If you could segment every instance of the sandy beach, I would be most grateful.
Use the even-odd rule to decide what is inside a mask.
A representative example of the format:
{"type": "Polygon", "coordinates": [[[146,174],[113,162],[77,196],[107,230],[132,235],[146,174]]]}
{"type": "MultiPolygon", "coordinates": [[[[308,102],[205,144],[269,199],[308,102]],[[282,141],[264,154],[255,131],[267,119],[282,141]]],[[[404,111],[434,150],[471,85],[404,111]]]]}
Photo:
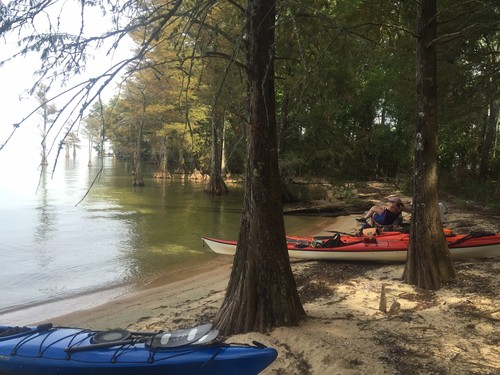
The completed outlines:
{"type": "MultiPolygon", "coordinates": [[[[228,343],[250,343],[254,340],[278,349],[279,357],[263,374],[454,374],[500,374],[500,328],[500,302],[498,293],[500,284],[500,267],[497,258],[491,259],[474,259],[456,262],[459,278],[437,292],[420,290],[400,282],[404,264],[381,264],[293,261],[292,267],[307,317],[298,327],[277,328],[267,334],[253,333],[224,338],[228,343]],[[379,308],[382,288],[386,289],[387,311],[382,313],[379,308]]],[[[221,255],[214,264],[180,275],[178,280],[162,285],[157,285],[116,299],[91,309],[49,319],[55,325],[86,327],[96,329],[125,328],[131,330],[173,330],[211,321],[222,302],[233,258],[221,255]]],[[[500,232],[498,216],[476,217],[457,208],[448,216],[447,227],[460,232],[469,229],[462,226],[465,219],[484,229],[500,232]]],[[[338,219],[325,218],[323,230],[353,231],[356,226],[354,216],[344,216],[338,219]]]]}

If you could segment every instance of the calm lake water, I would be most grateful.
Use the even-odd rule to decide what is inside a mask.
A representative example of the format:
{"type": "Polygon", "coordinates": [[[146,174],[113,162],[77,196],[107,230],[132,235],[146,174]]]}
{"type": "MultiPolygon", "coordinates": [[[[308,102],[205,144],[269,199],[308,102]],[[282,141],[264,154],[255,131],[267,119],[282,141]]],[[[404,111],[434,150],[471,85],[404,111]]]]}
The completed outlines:
{"type": "MultiPolygon", "coordinates": [[[[53,176],[50,172],[40,173],[35,168],[21,169],[19,164],[0,162],[0,225],[2,266],[0,270],[0,324],[26,324],[77,310],[130,291],[135,287],[159,278],[163,279],[172,271],[204,263],[219,257],[202,244],[200,237],[204,235],[233,239],[237,239],[243,194],[241,186],[230,185],[230,195],[213,198],[203,192],[203,184],[181,179],[160,181],[145,177],[145,187],[135,188],[131,186],[130,164],[111,158],[104,158],[101,175],[83,201],[79,205],[100,168],[98,159],[94,159],[94,166],[89,168],[85,157],[75,159],[62,156],[53,176]],[[74,297],[92,294],[88,299],[80,298],[75,302],[74,297]]],[[[287,232],[292,233],[302,228],[306,219],[309,224],[316,218],[286,217],[287,232]]],[[[152,175],[146,170],[145,176],[152,175]]]]}

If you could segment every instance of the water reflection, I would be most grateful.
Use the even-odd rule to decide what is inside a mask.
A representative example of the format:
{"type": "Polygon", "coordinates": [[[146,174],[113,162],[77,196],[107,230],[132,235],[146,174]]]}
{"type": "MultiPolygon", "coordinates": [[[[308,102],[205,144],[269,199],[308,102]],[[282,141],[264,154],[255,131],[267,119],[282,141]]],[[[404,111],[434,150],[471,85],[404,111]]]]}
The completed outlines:
{"type": "Polygon", "coordinates": [[[57,213],[50,207],[47,186],[47,173],[46,168],[43,168],[40,173],[40,182],[37,194],[39,198],[39,204],[37,208],[38,214],[38,224],[35,229],[35,242],[40,243],[44,243],[49,240],[51,236],[53,236],[56,229],[55,223],[57,219],[57,213]]]}
{"type": "Polygon", "coordinates": [[[216,256],[201,246],[200,237],[207,234],[234,237],[238,227],[242,195],[241,191],[235,190],[231,197],[221,200],[214,200],[211,196],[204,193],[202,184],[196,183],[179,178],[159,181],[150,180],[146,182],[146,186],[126,192],[121,195],[121,206],[128,206],[127,200],[141,202],[140,206],[136,207],[136,216],[134,220],[132,234],[130,239],[129,258],[134,260],[135,269],[139,275],[150,274],[156,274],[194,263],[200,263],[216,256]],[[235,205],[235,210],[226,213],[226,218],[221,218],[221,213],[225,204],[235,205]]]}
{"type": "MultiPolygon", "coordinates": [[[[219,256],[202,246],[201,236],[237,239],[243,198],[242,185],[231,186],[230,193],[222,197],[213,197],[204,193],[204,184],[183,179],[153,180],[153,170],[145,170],[145,187],[135,188],[131,187],[130,164],[110,158],[104,158],[100,176],[81,203],[76,205],[84,197],[102,166],[96,158],[89,168],[87,158],[63,160],[53,176],[49,173],[42,174],[38,193],[33,195],[34,188],[22,190],[23,180],[14,168],[1,171],[5,177],[0,183],[0,227],[2,238],[0,249],[3,259],[10,266],[0,268],[0,283],[3,293],[0,302],[0,311],[23,304],[49,300],[96,289],[106,288],[128,281],[144,282],[188,266],[205,262],[219,256]]],[[[302,224],[295,217],[289,229],[292,234],[302,224]]]]}
{"type": "Polygon", "coordinates": [[[56,223],[57,219],[57,212],[50,206],[47,185],[47,171],[44,166],[40,172],[40,182],[38,190],[39,204],[36,209],[37,209],[38,222],[35,228],[34,235],[34,243],[39,245],[34,255],[38,261],[39,266],[43,268],[47,267],[53,259],[54,256],[51,252],[50,247],[42,246],[49,241],[56,235],[57,227],[56,223]]]}

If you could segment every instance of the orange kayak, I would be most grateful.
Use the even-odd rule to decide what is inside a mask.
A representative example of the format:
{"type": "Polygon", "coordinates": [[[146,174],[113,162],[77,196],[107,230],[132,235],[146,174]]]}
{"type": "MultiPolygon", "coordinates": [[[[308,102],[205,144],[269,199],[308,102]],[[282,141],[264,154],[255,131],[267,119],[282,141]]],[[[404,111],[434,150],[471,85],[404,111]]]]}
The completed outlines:
{"type": "MultiPolygon", "coordinates": [[[[294,259],[319,260],[364,261],[387,262],[405,262],[409,243],[409,234],[398,232],[385,232],[376,236],[370,237],[363,237],[352,235],[344,235],[334,234],[330,236],[307,237],[287,236],[287,245],[289,257],[294,259]]],[[[480,232],[472,232],[468,234],[450,234],[446,236],[452,258],[456,259],[490,257],[500,256],[500,234],[480,232]]],[[[203,242],[208,245],[211,250],[219,254],[234,255],[236,251],[236,241],[202,237],[203,242]]]]}

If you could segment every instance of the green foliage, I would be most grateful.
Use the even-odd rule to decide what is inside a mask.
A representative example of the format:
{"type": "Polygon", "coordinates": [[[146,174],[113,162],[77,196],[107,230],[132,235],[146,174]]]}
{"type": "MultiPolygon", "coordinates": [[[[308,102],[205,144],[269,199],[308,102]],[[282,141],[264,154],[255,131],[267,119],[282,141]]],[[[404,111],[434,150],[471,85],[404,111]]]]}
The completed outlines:
{"type": "MultiPolygon", "coordinates": [[[[280,163],[285,179],[320,176],[333,181],[384,178],[411,180],[415,111],[415,2],[375,1],[342,1],[279,2],[276,35],[276,105],[279,123],[283,124],[280,141],[280,163]]],[[[170,169],[177,169],[183,162],[190,169],[211,170],[212,131],[218,134],[217,147],[221,148],[223,128],[225,153],[228,169],[233,173],[243,173],[246,160],[247,104],[244,3],[218,2],[202,7],[195,0],[182,3],[182,12],[163,27],[137,70],[127,82],[122,94],[105,107],[106,132],[119,155],[125,157],[132,154],[140,101],[145,100],[143,155],[158,154],[162,140],[166,138],[170,169]]],[[[490,106],[498,100],[498,49],[500,45],[495,25],[499,13],[493,2],[485,0],[472,3],[458,3],[447,0],[439,4],[438,72],[439,114],[439,166],[442,180],[449,179],[455,183],[465,176],[472,181],[477,180],[482,156],[487,155],[488,181],[497,178],[499,169],[498,152],[480,153],[486,141],[486,126],[490,106]]],[[[156,22],[134,29],[132,35],[139,49],[160,23],[156,22]]],[[[143,13],[163,4],[156,1],[143,3],[143,13]]],[[[498,145],[498,127],[494,136],[498,145]]]]}
{"type": "Polygon", "coordinates": [[[446,174],[443,177],[441,190],[454,196],[460,201],[462,207],[474,208],[472,206],[479,204],[483,207],[498,212],[500,209],[500,203],[497,196],[498,191],[497,182],[495,181],[479,181],[472,176],[460,175],[461,176],[446,174]]]}
{"type": "Polygon", "coordinates": [[[359,198],[359,194],[357,194],[355,189],[350,185],[352,184],[335,184],[333,190],[337,198],[351,205],[357,205],[361,204],[362,200],[359,198]]]}
{"type": "Polygon", "coordinates": [[[287,18],[282,22],[286,39],[280,39],[282,44],[283,62],[279,67],[281,74],[286,77],[280,84],[278,91],[280,100],[287,98],[295,106],[286,114],[289,122],[286,150],[290,150],[304,161],[307,174],[328,176],[336,178],[372,178],[378,176],[393,176],[402,168],[407,168],[409,163],[408,132],[414,110],[412,101],[407,94],[414,96],[414,82],[407,80],[408,72],[414,75],[413,48],[412,34],[404,31],[408,24],[401,21],[413,22],[414,17],[405,6],[395,10],[388,4],[373,6],[364,2],[319,2],[317,11],[313,10],[314,5],[309,4],[307,9],[289,9],[287,18]],[[315,34],[329,36],[324,38],[314,38],[315,34]],[[406,59],[406,65],[401,63],[403,52],[406,59]],[[300,46],[293,44],[294,39],[299,40],[300,46]],[[396,69],[389,69],[392,64],[398,64],[396,69]],[[378,20],[377,24],[372,23],[374,15],[378,20]],[[381,27],[383,23],[395,27],[381,27]],[[291,34],[284,30],[295,30],[291,34]]]}

